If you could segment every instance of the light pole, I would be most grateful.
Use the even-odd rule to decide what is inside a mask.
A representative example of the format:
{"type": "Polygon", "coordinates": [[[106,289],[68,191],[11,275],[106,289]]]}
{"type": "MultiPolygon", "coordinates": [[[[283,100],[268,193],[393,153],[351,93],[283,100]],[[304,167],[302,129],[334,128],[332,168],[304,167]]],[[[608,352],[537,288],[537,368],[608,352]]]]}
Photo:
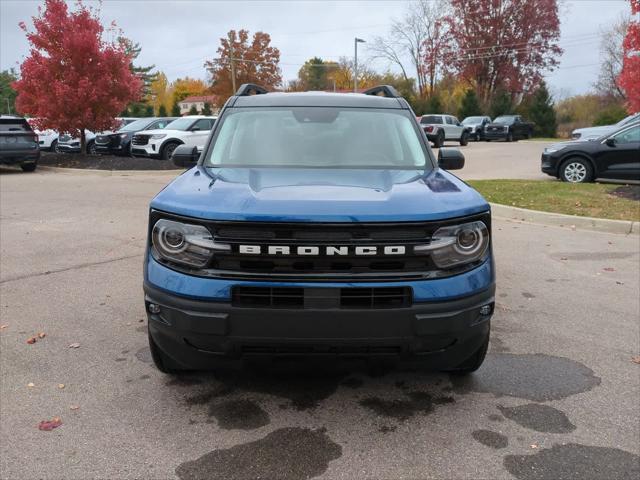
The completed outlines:
{"type": "Polygon", "coordinates": [[[358,74],[358,59],[357,55],[358,47],[358,43],[366,43],[365,40],[355,37],[354,42],[354,48],[355,52],[354,59],[354,92],[357,92],[358,74]]]}

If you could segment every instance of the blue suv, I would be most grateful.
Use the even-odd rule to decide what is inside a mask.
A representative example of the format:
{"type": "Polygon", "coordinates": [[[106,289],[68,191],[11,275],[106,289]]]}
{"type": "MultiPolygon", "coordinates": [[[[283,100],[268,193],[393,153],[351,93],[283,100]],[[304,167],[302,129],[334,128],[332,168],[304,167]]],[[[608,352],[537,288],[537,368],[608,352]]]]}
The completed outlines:
{"type": "Polygon", "coordinates": [[[475,371],[484,360],[489,341],[490,321],[494,309],[495,271],[492,253],[490,207],[480,194],[446,170],[463,168],[464,158],[457,149],[440,149],[437,161],[408,103],[390,86],[375,87],[361,94],[337,94],[320,92],[270,93],[257,85],[245,84],[226,102],[203,150],[184,145],[177,148],[172,159],[177,165],[190,168],[164,188],[151,202],[147,250],[144,266],[144,288],[151,352],[156,366],[164,372],[238,365],[246,358],[260,356],[388,357],[437,369],[465,373],[475,371]]]}

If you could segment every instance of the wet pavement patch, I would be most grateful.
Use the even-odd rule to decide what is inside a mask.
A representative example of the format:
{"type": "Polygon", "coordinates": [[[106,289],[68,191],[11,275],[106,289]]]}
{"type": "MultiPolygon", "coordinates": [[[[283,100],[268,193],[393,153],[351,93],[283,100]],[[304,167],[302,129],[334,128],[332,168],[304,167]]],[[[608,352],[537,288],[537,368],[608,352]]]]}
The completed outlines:
{"type": "Polygon", "coordinates": [[[203,380],[199,377],[194,375],[184,374],[179,375],[175,377],[165,383],[166,386],[193,386],[202,384],[203,380]]]}
{"type": "Polygon", "coordinates": [[[536,401],[557,400],[588,391],[601,383],[600,378],[594,375],[593,371],[581,363],[566,358],[539,354],[526,354],[520,355],[504,353],[492,353],[487,356],[482,367],[471,376],[463,377],[452,375],[450,378],[456,393],[464,394],[472,392],[491,393],[497,396],[511,396],[536,401]]]}
{"type": "Polygon", "coordinates": [[[152,362],[152,358],[150,349],[148,346],[142,348],[135,353],[136,358],[141,361],[145,363],[150,363],[152,362]]]}
{"type": "Polygon", "coordinates": [[[640,201],[640,186],[636,185],[624,185],[626,186],[621,186],[617,188],[610,192],[610,194],[618,197],[636,201],[640,201]]]}
{"type": "Polygon", "coordinates": [[[545,479],[564,480],[570,480],[635,479],[640,478],[640,456],[621,450],[613,448],[596,447],[570,443],[563,445],[555,445],[549,449],[543,449],[533,455],[509,455],[505,457],[503,463],[508,472],[520,480],[541,480],[545,479]]]}
{"type": "Polygon", "coordinates": [[[231,394],[235,391],[233,389],[225,386],[224,386],[205,392],[196,394],[185,398],[186,404],[190,406],[199,405],[205,405],[210,403],[213,399],[223,397],[231,394]]]}
{"type": "Polygon", "coordinates": [[[359,404],[373,411],[378,415],[402,421],[406,420],[417,414],[428,414],[432,412],[435,405],[440,405],[454,402],[453,397],[434,397],[430,394],[416,391],[407,393],[408,399],[395,399],[389,400],[376,397],[370,397],[360,400],[359,404]]]}
{"type": "Polygon", "coordinates": [[[497,407],[504,416],[513,421],[526,428],[540,432],[553,433],[568,433],[573,431],[577,428],[570,421],[564,412],[547,405],[533,404],[534,403],[513,407],[507,407],[499,406],[497,407]]]}
{"type": "Polygon", "coordinates": [[[392,426],[384,425],[380,427],[379,430],[382,433],[389,433],[397,430],[397,428],[396,426],[392,426]]]}
{"type": "Polygon", "coordinates": [[[297,373],[276,373],[267,371],[263,372],[246,370],[239,373],[218,375],[215,378],[228,388],[245,392],[261,393],[275,396],[289,400],[291,405],[298,410],[303,410],[316,408],[320,402],[334,394],[345,377],[344,373],[309,371],[297,373]]]}
{"type": "Polygon", "coordinates": [[[304,428],[285,428],[274,431],[260,440],[234,446],[230,448],[212,451],[195,460],[183,463],[176,468],[176,475],[182,480],[208,479],[215,480],[220,479],[229,480],[254,478],[277,479],[305,479],[321,475],[326,471],[330,462],[341,457],[343,449],[328,437],[324,430],[312,430],[304,428]]]}
{"type": "Polygon", "coordinates": [[[505,435],[495,432],[488,430],[476,430],[472,432],[472,436],[475,440],[484,445],[495,449],[499,449],[506,448],[508,444],[508,439],[505,435]]]}
{"type": "Polygon", "coordinates": [[[255,429],[270,424],[269,414],[256,403],[247,399],[240,399],[238,400],[231,400],[216,404],[211,405],[209,412],[210,416],[215,417],[220,428],[228,430],[234,429],[247,430],[255,429]]]}

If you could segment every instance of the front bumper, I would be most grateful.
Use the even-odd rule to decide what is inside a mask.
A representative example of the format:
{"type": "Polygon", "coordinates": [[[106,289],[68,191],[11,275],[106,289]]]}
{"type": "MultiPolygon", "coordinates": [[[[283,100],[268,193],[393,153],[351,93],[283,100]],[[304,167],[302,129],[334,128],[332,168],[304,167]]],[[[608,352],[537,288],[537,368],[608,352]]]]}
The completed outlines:
{"type": "Polygon", "coordinates": [[[150,142],[145,145],[136,145],[132,144],[130,149],[133,156],[141,157],[158,158],[160,157],[160,150],[161,144],[159,143],[150,142]]]}
{"type": "Polygon", "coordinates": [[[558,177],[558,160],[549,154],[543,153],[541,157],[541,171],[551,176],[558,177]]]}
{"type": "MultiPolygon", "coordinates": [[[[249,357],[270,356],[388,357],[400,360],[416,360],[434,369],[448,369],[458,366],[479,348],[487,337],[494,304],[495,284],[492,260],[473,270],[457,276],[443,279],[410,282],[380,283],[374,285],[410,286],[413,291],[413,305],[402,308],[368,309],[314,308],[254,308],[234,306],[229,296],[233,285],[285,285],[273,282],[244,282],[196,278],[172,271],[148,258],[145,267],[145,302],[151,336],[160,349],[177,364],[185,368],[203,369],[220,366],[237,365],[249,357]],[[160,313],[150,313],[149,304],[160,305],[160,313]],[[192,290],[193,296],[175,294],[192,290]],[[203,292],[209,292],[210,298],[202,298],[203,292]]],[[[324,286],[367,287],[372,284],[351,282],[324,286]]],[[[288,287],[323,288],[317,284],[289,283],[288,287]]]]}
{"type": "Polygon", "coordinates": [[[485,129],[484,132],[484,139],[489,140],[491,140],[496,139],[494,140],[506,139],[508,135],[509,131],[508,130],[496,131],[489,131],[485,129]]]}
{"type": "Polygon", "coordinates": [[[79,143],[70,143],[72,144],[64,143],[58,143],[58,150],[61,152],[73,153],[77,153],[81,152],[81,148],[79,143]]]}

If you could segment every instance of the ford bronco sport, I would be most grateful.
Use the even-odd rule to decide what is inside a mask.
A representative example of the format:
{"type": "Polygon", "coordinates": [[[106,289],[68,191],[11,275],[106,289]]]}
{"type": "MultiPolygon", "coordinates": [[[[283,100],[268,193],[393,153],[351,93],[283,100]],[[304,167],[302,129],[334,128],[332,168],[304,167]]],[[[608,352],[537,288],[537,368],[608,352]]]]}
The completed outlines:
{"type": "Polygon", "coordinates": [[[359,95],[316,92],[270,93],[255,85],[245,84],[227,101],[201,154],[196,146],[179,146],[172,157],[177,166],[195,165],[166,186],[151,202],[144,272],[145,305],[148,318],[150,348],[155,365],[163,372],[237,365],[244,359],[257,356],[391,357],[435,369],[467,373],[479,368],[486,354],[494,305],[495,275],[491,243],[491,217],[488,203],[474,190],[446,170],[462,168],[465,159],[457,149],[441,149],[437,161],[408,103],[390,86],[375,87],[359,95]]]}

